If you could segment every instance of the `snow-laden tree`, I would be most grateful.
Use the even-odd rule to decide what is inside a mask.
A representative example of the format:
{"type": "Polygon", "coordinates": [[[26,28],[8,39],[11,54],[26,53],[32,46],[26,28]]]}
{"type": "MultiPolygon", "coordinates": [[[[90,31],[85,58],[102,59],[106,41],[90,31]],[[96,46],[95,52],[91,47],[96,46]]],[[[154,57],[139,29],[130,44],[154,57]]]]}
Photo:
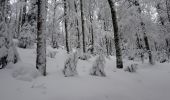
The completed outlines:
{"type": "Polygon", "coordinates": [[[78,74],[77,71],[77,67],[78,57],[78,53],[76,52],[71,54],[70,54],[66,61],[65,60],[64,70],[63,68],[63,73],[65,76],[66,77],[74,76],[78,74]]]}
{"type": "Polygon", "coordinates": [[[98,76],[105,77],[106,75],[104,70],[105,66],[105,62],[106,64],[105,59],[103,55],[99,55],[94,62],[91,70],[90,71],[90,75],[98,76]]]}
{"type": "Polygon", "coordinates": [[[32,28],[30,24],[29,23],[25,23],[22,28],[19,38],[19,41],[18,46],[22,48],[29,48],[33,47],[35,39],[34,35],[33,34],[35,33],[32,32],[32,28]]]}
{"type": "Polygon", "coordinates": [[[19,56],[17,51],[12,40],[12,35],[9,30],[10,29],[7,29],[11,27],[8,27],[9,23],[9,20],[7,16],[9,11],[8,10],[10,9],[7,9],[7,4],[8,6],[9,2],[8,0],[1,0],[0,3],[0,69],[5,67],[8,63],[17,63],[19,59],[19,56]]]}

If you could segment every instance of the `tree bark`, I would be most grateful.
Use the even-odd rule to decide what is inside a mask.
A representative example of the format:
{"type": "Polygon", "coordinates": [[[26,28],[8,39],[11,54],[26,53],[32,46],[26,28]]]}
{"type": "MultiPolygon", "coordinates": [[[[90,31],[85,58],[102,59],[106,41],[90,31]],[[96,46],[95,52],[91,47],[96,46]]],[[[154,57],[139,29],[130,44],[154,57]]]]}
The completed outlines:
{"type": "Polygon", "coordinates": [[[40,72],[43,76],[46,76],[46,14],[47,16],[46,6],[47,0],[38,0],[37,3],[38,9],[38,13],[37,17],[38,15],[37,24],[37,56],[36,63],[36,67],[40,72]]]}
{"type": "MultiPolygon", "coordinates": [[[[75,22],[76,20],[76,25],[77,37],[77,48],[80,48],[81,44],[80,46],[80,37],[79,24],[78,17],[76,15],[75,22]]],[[[75,12],[78,14],[78,10],[77,3],[75,0],[74,1],[75,12]]]]}
{"type": "Polygon", "coordinates": [[[116,13],[114,6],[114,2],[112,0],[108,0],[109,5],[111,10],[112,19],[114,31],[114,39],[115,43],[116,55],[116,64],[117,68],[121,69],[122,67],[123,69],[122,53],[121,55],[120,41],[118,30],[118,25],[116,13]]]}
{"type": "Polygon", "coordinates": [[[168,20],[170,23],[170,0],[166,0],[166,6],[167,10],[168,20]]]}
{"type": "Polygon", "coordinates": [[[68,19],[67,12],[67,1],[65,0],[63,0],[64,4],[64,18],[65,16],[64,21],[65,31],[65,35],[66,49],[67,53],[71,52],[70,51],[69,49],[68,36],[68,21],[67,17],[68,19]]]}
{"type": "Polygon", "coordinates": [[[83,6],[83,2],[84,1],[80,0],[80,5],[81,15],[82,29],[82,34],[83,48],[83,53],[86,53],[86,49],[85,36],[85,27],[84,14],[83,6]]]}

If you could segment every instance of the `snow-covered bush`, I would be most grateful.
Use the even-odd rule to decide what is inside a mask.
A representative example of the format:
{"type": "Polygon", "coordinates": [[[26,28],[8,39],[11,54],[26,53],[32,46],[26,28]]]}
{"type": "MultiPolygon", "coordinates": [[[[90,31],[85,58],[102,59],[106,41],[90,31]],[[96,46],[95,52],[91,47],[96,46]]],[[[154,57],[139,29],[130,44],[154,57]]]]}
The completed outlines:
{"type": "Polygon", "coordinates": [[[79,57],[79,59],[83,60],[87,60],[91,58],[90,54],[86,53],[82,53],[79,57]]]}
{"type": "Polygon", "coordinates": [[[105,66],[105,59],[103,55],[99,55],[96,59],[93,65],[91,70],[90,71],[90,75],[99,76],[105,77],[106,75],[104,70],[105,66]]]}
{"type": "Polygon", "coordinates": [[[27,23],[25,25],[24,23],[24,27],[23,25],[19,38],[19,41],[18,46],[22,48],[29,48],[33,47],[34,43],[34,39],[31,29],[31,25],[27,23]]]}
{"type": "Polygon", "coordinates": [[[131,64],[130,66],[126,66],[124,70],[124,71],[133,72],[131,73],[136,72],[138,64],[131,64]]]}
{"type": "Polygon", "coordinates": [[[50,51],[49,53],[48,51],[47,57],[54,58],[55,58],[57,51],[50,51]]]}
{"type": "Polygon", "coordinates": [[[78,74],[77,71],[76,67],[77,68],[78,57],[78,53],[76,52],[74,53],[72,53],[67,59],[64,66],[63,73],[65,76],[65,77],[74,76],[78,74]]]}

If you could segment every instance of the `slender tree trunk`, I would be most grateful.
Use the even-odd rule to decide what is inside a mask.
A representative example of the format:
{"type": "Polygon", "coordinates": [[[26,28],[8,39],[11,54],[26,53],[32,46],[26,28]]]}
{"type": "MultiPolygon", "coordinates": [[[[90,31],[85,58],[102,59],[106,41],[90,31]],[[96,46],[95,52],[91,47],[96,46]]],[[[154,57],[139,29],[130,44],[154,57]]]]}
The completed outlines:
{"type": "Polygon", "coordinates": [[[83,6],[83,2],[84,1],[80,0],[80,5],[81,15],[82,29],[82,34],[83,48],[83,53],[86,53],[86,49],[85,36],[85,27],[84,14],[83,6]]]}
{"type": "Polygon", "coordinates": [[[94,51],[94,36],[93,23],[93,14],[91,10],[92,10],[92,9],[88,12],[90,13],[89,18],[90,16],[90,26],[89,30],[91,31],[89,31],[91,34],[91,47],[92,45],[91,52],[93,55],[94,51]]]}
{"type": "Polygon", "coordinates": [[[166,6],[167,10],[168,20],[170,23],[170,0],[166,0],[166,6]]]}
{"type": "Polygon", "coordinates": [[[151,50],[150,49],[148,38],[146,35],[146,33],[144,33],[144,40],[147,52],[148,52],[149,58],[149,62],[150,64],[154,64],[151,50]]]}
{"type": "MultiPolygon", "coordinates": [[[[80,48],[81,44],[80,46],[80,37],[79,24],[78,17],[76,15],[75,22],[76,20],[76,25],[77,37],[77,48],[80,48]]],[[[75,0],[74,1],[75,12],[78,14],[78,10],[77,3],[75,0]]]]}
{"type": "Polygon", "coordinates": [[[21,6],[20,14],[21,20],[21,28],[23,26],[26,21],[26,8],[27,0],[19,0],[23,3],[25,4],[21,6]]]}
{"type": "Polygon", "coordinates": [[[54,0],[54,7],[53,11],[54,9],[53,16],[52,29],[52,36],[51,34],[52,38],[51,36],[52,41],[51,39],[51,44],[53,48],[58,48],[58,44],[56,40],[56,30],[55,32],[56,24],[56,8],[57,8],[56,4],[56,0],[54,0]]]}
{"type": "Polygon", "coordinates": [[[118,25],[116,13],[114,6],[114,2],[112,0],[108,0],[109,5],[111,10],[112,19],[114,31],[114,39],[115,43],[116,55],[116,64],[117,68],[123,68],[123,64],[121,51],[120,44],[120,40],[118,30],[118,25]]]}
{"type": "Polygon", "coordinates": [[[66,49],[67,53],[71,52],[70,51],[69,49],[68,36],[68,21],[67,17],[68,19],[67,12],[67,1],[65,0],[63,0],[64,4],[64,18],[65,16],[64,21],[65,31],[65,35],[66,49]]]}
{"type": "Polygon", "coordinates": [[[38,0],[37,3],[38,9],[37,30],[37,55],[36,64],[36,68],[40,71],[43,76],[46,76],[46,14],[47,16],[46,6],[47,0],[38,0]]]}

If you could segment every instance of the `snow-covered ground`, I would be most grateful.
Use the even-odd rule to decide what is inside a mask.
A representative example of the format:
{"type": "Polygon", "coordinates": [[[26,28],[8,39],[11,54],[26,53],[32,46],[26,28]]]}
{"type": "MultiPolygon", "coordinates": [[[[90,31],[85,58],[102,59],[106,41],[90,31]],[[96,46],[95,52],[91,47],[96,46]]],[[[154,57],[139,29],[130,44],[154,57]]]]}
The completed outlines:
{"type": "MultiPolygon", "coordinates": [[[[153,66],[149,66],[147,63],[143,64],[139,63],[139,65],[136,73],[131,73],[116,69],[115,62],[115,58],[111,57],[110,59],[106,59],[106,66],[105,70],[107,77],[100,77],[90,76],[89,73],[95,58],[91,58],[90,60],[86,61],[78,60],[78,76],[72,77],[66,77],[62,74],[62,70],[64,66],[64,61],[66,60],[67,56],[66,52],[61,49],[57,50],[53,50],[48,47],[47,54],[51,51],[57,52],[55,58],[47,57],[47,72],[49,74],[45,77],[41,76],[35,68],[36,54],[36,49],[18,49],[20,56],[22,61],[14,65],[11,64],[5,69],[0,70],[0,100],[170,100],[170,64],[166,63],[162,64],[157,63],[157,64],[153,66]]],[[[129,65],[132,61],[125,61],[125,66],[129,65]]]]}

